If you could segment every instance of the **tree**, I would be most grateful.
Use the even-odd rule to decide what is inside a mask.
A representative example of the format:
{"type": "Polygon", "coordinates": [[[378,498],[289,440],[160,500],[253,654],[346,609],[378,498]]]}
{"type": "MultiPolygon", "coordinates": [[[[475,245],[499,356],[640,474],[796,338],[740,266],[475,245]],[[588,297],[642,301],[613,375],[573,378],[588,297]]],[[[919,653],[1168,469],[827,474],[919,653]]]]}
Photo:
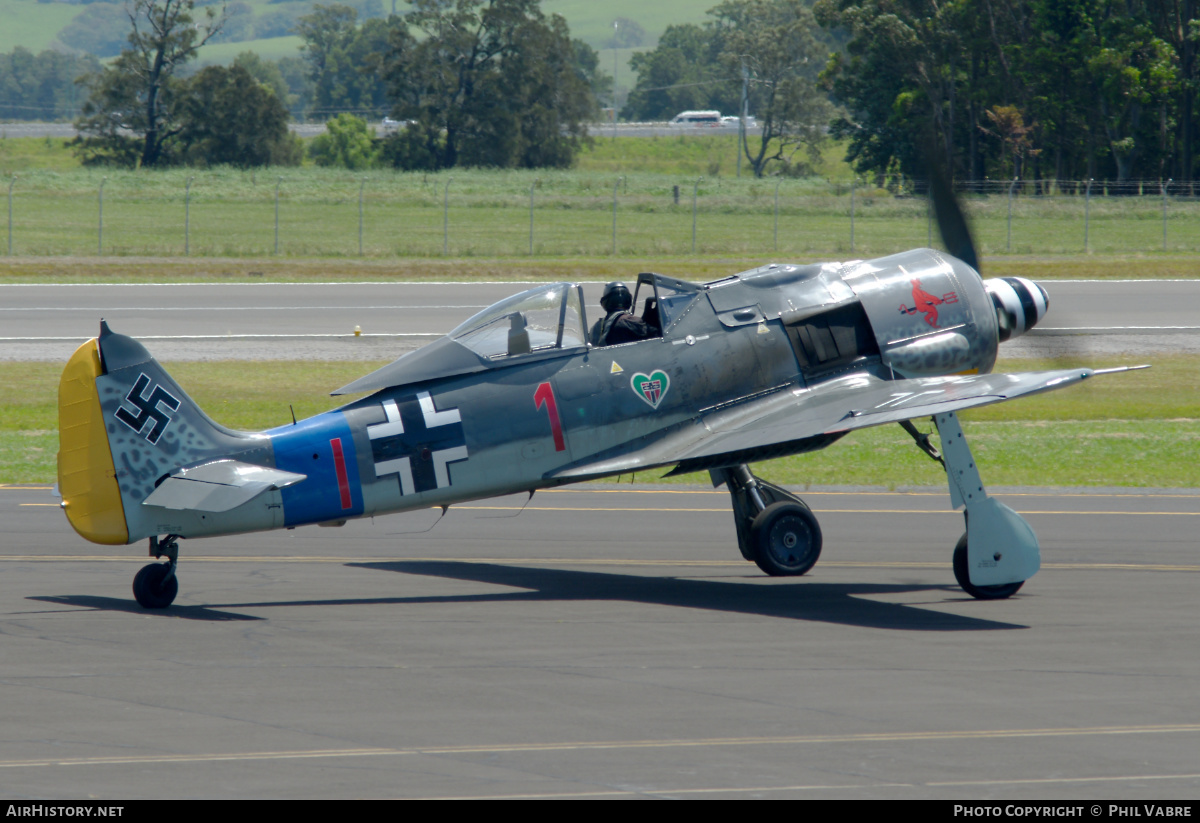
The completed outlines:
{"type": "Polygon", "coordinates": [[[210,65],[188,81],[181,112],[180,142],[182,153],[188,162],[199,165],[227,164],[243,168],[272,165],[299,165],[302,150],[298,139],[288,132],[288,110],[271,88],[260,83],[243,67],[236,65],[229,68],[210,65]]]}
{"type": "Polygon", "coordinates": [[[851,0],[818,0],[814,7],[819,21],[827,27],[843,27],[852,34],[844,55],[834,55],[824,76],[836,98],[850,108],[850,115],[834,120],[830,133],[850,140],[847,157],[859,171],[883,171],[899,162],[901,170],[908,174],[925,173],[927,152],[940,148],[952,169],[962,127],[959,76],[970,63],[963,51],[962,0],[915,0],[855,2],[851,0]]]}
{"type": "Polygon", "coordinates": [[[831,49],[826,41],[817,37],[818,26],[805,0],[725,0],[707,12],[711,19],[703,25],[668,26],[654,51],[634,56],[630,63],[639,76],[623,114],[635,119],[667,119],[686,109],[711,109],[741,113],[744,92],[749,114],[754,114],[763,132],[753,148],[747,139],[743,149],[755,175],[761,177],[773,163],[793,172],[807,173],[818,158],[824,130],[834,111],[816,81],[831,49]],[[807,162],[797,162],[794,157],[799,149],[806,148],[807,162]]]}
{"type": "Polygon", "coordinates": [[[90,82],[90,96],[76,125],[81,135],[75,143],[87,162],[112,162],[128,166],[138,162],[143,166],[151,167],[171,160],[172,142],[179,132],[179,83],[175,73],[210,39],[220,30],[224,17],[224,6],[220,12],[211,7],[205,10],[206,23],[196,26],[191,15],[195,0],[133,0],[126,10],[132,29],[128,36],[129,46],[99,75],[90,82]]]}
{"type": "Polygon", "coordinates": [[[587,133],[583,123],[598,111],[591,85],[580,69],[581,65],[565,21],[556,14],[546,21],[536,0],[412,0],[413,10],[391,31],[386,62],[386,75],[395,116],[417,122],[398,138],[405,150],[390,153],[393,157],[432,158],[435,168],[448,168],[459,164],[495,167],[569,165],[587,133]],[[418,138],[425,142],[421,148],[412,143],[418,138]]]}
{"type": "Polygon", "coordinates": [[[1106,177],[1120,181],[1194,174],[1190,142],[1195,126],[1196,63],[1189,21],[1197,9],[1194,0],[820,0],[814,8],[824,25],[846,27],[852,34],[845,53],[834,58],[825,74],[834,92],[849,109],[849,116],[833,124],[834,135],[850,137],[849,157],[860,171],[881,171],[896,161],[907,174],[925,174],[922,135],[932,132],[949,168],[971,180],[1013,172],[1014,151],[1025,156],[1022,174],[1059,179],[1106,177]]]}
{"type": "Polygon", "coordinates": [[[748,136],[742,147],[756,177],[762,177],[769,163],[778,161],[786,167],[797,166],[797,171],[808,174],[818,161],[825,128],[834,110],[815,82],[830,50],[812,34],[817,26],[809,7],[801,0],[726,0],[708,12],[715,18],[714,26],[725,31],[721,60],[728,75],[741,73],[746,89],[747,101],[757,118],[761,133],[754,149],[748,136]],[[808,163],[797,164],[793,158],[800,147],[806,150],[808,163]]]}
{"type": "Polygon", "coordinates": [[[735,110],[740,93],[740,71],[736,80],[728,76],[727,68],[719,61],[723,43],[722,34],[710,25],[681,24],[667,27],[654,50],[633,55],[630,64],[638,78],[621,113],[623,117],[633,120],[666,120],[685,110],[704,109],[735,110]]]}
{"type": "Polygon", "coordinates": [[[326,123],[326,133],[314,138],[309,149],[309,154],[318,165],[343,167],[353,170],[363,170],[376,164],[377,152],[374,142],[374,136],[364,119],[350,114],[342,113],[326,123]]]}
{"type": "Polygon", "coordinates": [[[11,120],[55,120],[74,117],[78,110],[78,87],[75,81],[79,76],[100,70],[100,62],[91,55],[75,56],[48,49],[35,55],[28,50],[18,46],[10,53],[0,54],[0,118],[11,120]]]}
{"type": "Polygon", "coordinates": [[[313,86],[311,114],[326,117],[341,112],[350,112],[365,115],[381,113],[387,108],[387,90],[380,66],[381,55],[388,49],[389,33],[394,24],[381,19],[368,19],[360,27],[357,23],[358,12],[349,5],[317,5],[312,13],[299,18],[296,31],[305,41],[302,50],[313,86]]]}
{"type": "Polygon", "coordinates": [[[636,48],[642,46],[646,38],[646,33],[643,27],[636,21],[625,17],[617,17],[614,22],[614,36],[611,42],[611,47],[615,49],[628,48],[636,48]]]}

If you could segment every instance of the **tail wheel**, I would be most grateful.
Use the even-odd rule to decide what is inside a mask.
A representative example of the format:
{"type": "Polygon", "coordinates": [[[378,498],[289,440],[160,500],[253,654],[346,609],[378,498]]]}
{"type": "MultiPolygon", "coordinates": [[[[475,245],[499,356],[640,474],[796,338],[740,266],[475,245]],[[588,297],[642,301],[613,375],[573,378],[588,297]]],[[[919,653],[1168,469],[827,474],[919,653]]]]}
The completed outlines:
{"type": "Polygon", "coordinates": [[[819,558],[822,546],[822,535],[815,517],[807,507],[791,502],[781,501],[772,504],[755,516],[751,524],[751,541],[755,563],[767,574],[773,576],[793,576],[802,575],[812,568],[819,558]]]}
{"type": "Polygon", "coordinates": [[[972,584],[969,579],[968,564],[968,548],[967,534],[963,533],[953,552],[953,569],[956,580],[963,590],[976,599],[984,600],[1005,599],[1016,593],[1023,585],[1024,581],[1012,583],[987,586],[980,586],[972,584]]]}
{"type": "Polygon", "coordinates": [[[153,563],[144,567],[138,572],[133,581],[133,592],[136,600],[143,608],[160,609],[168,607],[176,597],[178,590],[178,580],[175,574],[170,573],[170,565],[166,563],[153,563]]]}

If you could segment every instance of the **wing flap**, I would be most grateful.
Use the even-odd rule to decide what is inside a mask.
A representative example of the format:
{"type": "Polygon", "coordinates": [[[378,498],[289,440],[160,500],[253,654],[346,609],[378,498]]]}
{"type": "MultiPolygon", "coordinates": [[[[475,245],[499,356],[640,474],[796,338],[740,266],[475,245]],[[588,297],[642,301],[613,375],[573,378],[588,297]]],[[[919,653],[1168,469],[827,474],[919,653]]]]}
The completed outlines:
{"type": "Polygon", "coordinates": [[[807,388],[787,388],[741,404],[703,414],[688,423],[665,432],[649,443],[643,442],[623,452],[596,455],[548,475],[556,479],[583,479],[680,463],[680,470],[705,467],[724,457],[758,455],[749,460],[818,448],[853,430],[991,404],[1072,385],[1093,375],[1092,369],[1077,369],[1011,374],[959,375],[941,377],[888,380],[861,372],[807,388]],[[776,454],[765,453],[774,448],[783,449],[776,454]]]}
{"type": "Polygon", "coordinates": [[[228,511],[253,499],[264,492],[292,485],[305,479],[305,475],[228,459],[221,459],[178,469],[160,483],[141,505],[178,510],[191,510],[215,513],[228,511]]]}

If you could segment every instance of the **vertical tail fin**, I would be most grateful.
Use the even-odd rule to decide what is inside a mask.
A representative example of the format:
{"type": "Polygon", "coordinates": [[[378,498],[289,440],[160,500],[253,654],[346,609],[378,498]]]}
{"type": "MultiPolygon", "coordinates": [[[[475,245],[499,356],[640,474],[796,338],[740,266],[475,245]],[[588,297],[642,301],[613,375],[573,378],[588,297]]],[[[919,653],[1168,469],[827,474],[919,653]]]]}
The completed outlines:
{"type": "Polygon", "coordinates": [[[128,543],[171,530],[151,521],[140,504],[173,469],[230,453],[252,456],[256,450],[270,447],[264,439],[226,429],[207,417],[142,345],[130,337],[113,333],[102,320],[100,336],[82,345],[68,362],[60,382],[59,401],[60,452],[59,457],[59,485],[68,519],[79,534],[92,542],[115,544],[128,543]]]}

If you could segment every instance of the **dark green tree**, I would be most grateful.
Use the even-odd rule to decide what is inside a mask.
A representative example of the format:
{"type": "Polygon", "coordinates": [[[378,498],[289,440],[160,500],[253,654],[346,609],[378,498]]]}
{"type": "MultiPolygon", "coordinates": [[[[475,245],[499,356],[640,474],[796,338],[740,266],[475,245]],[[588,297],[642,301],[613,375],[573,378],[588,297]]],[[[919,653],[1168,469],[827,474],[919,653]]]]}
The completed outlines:
{"type": "Polygon", "coordinates": [[[1194,0],[839,0],[818,0],[815,11],[825,25],[845,27],[851,34],[846,52],[833,59],[825,76],[850,115],[834,124],[834,134],[850,138],[849,158],[860,171],[882,171],[895,164],[910,174],[923,174],[927,133],[956,175],[970,179],[1016,173],[1014,151],[1020,150],[1022,176],[1060,179],[1107,178],[1119,181],[1194,174],[1191,135],[1195,133],[1194,0]]]}
{"type": "Polygon", "coordinates": [[[598,111],[591,84],[579,69],[581,64],[564,19],[556,15],[547,20],[535,0],[412,0],[412,11],[403,18],[404,26],[393,28],[385,67],[395,116],[417,123],[395,138],[404,150],[388,151],[392,158],[432,159],[436,169],[464,165],[506,167],[514,166],[569,165],[586,137],[585,122],[598,111]]]}
{"type": "Polygon", "coordinates": [[[174,160],[174,142],[180,131],[179,112],[180,101],[178,72],[220,28],[224,17],[223,9],[206,8],[204,23],[196,24],[192,16],[195,0],[133,0],[126,10],[132,29],[128,36],[129,46],[102,72],[89,81],[90,95],[76,124],[81,136],[76,141],[77,149],[87,162],[103,162],[150,167],[174,160]]]}
{"type": "Polygon", "coordinates": [[[667,27],[654,50],[635,54],[629,62],[638,78],[621,113],[625,119],[645,121],[666,120],[685,110],[710,109],[729,111],[736,110],[740,94],[740,76],[732,79],[720,59],[723,43],[722,33],[709,26],[682,24],[667,27]]]}
{"type": "Polygon", "coordinates": [[[342,112],[359,114],[364,116],[381,115],[387,108],[387,89],[380,62],[388,47],[389,32],[397,23],[375,18],[366,20],[361,26],[357,24],[358,12],[349,5],[316,5],[311,14],[300,17],[295,31],[305,40],[302,52],[309,69],[309,78],[313,84],[310,114],[322,119],[342,112]]]}
{"type": "Polygon", "coordinates": [[[273,165],[299,165],[302,154],[301,142],[287,131],[288,111],[271,88],[258,82],[245,68],[235,65],[229,68],[214,66],[205,68],[187,82],[181,105],[179,142],[181,154],[190,163],[196,165],[230,165],[242,168],[273,165]]]}
{"type": "Polygon", "coordinates": [[[83,97],[76,82],[79,77],[98,71],[100,67],[99,61],[91,55],[75,56],[52,50],[45,50],[35,55],[27,49],[17,47],[10,53],[0,54],[0,118],[12,120],[56,120],[73,118],[77,113],[83,97]]]}

